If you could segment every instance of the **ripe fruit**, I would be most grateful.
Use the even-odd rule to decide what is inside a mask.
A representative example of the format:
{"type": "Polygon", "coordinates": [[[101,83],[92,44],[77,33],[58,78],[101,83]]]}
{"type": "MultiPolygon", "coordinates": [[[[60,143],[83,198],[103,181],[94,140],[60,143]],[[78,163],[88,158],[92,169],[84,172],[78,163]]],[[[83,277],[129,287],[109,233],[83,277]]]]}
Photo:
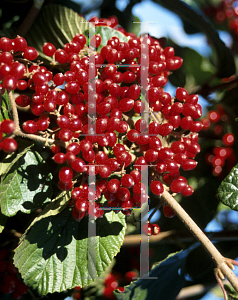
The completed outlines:
{"type": "MultiPolygon", "coordinates": [[[[25,39],[18,36],[14,41],[15,46],[9,38],[0,38],[0,57],[1,63],[0,72],[3,88],[10,91],[16,88],[20,91],[28,89],[27,95],[22,94],[15,99],[16,104],[21,107],[29,106],[33,117],[20,122],[20,126],[32,138],[49,141],[55,143],[51,148],[54,162],[60,165],[58,187],[64,191],[73,189],[70,202],[73,217],[79,222],[87,213],[89,196],[96,201],[104,194],[108,206],[122,209],[124,214],[129,215],[134,205],[139,206],[148,200],[148,190],[158,197],[164,193],[164,185],[168,185],[172,193],[191,194],[193,190],[181,178],[179,170],[191,170],[196,166],[195,155],[200,152],[196,133],[202,129],[202,123],[195,120],[201,116],[201,107],[197,95],[190,95],[182,86],[176,89],[176,99],[164,90],[169,74],[181,66],[183,60],[176,55],[173,47],[163,48],[159,41],[151,37],[147,39],[148,53],[148,80],[146,84],[148,92],[148,107],[140,94],[144,91],[143,66],[144,58],[142,51],[144,42],[143,37],[138,37],[120,28],[115,27],[118,21],[114,16],[106,20],[94,16],[91,20],[97,26],[102,25],[112,27],[130,37],[127,42],[122,41],[116,36],[112,36],[105,42],[105,37],[98,33],[89,40],[90,46],[95,48],[90,57],[86,54],[88,37],[78,33],[61,48],[56,49],[54,45],[47,42],[42,45],[42,50],[45,55],[52,56],[56,65],[54,69],[49,69],[41,64],[28,62],[37,59],[38,53],[36,49],[28,45],[25,39]],[[80,182],[86,175],[95,176],[96,188],[96,197],[86,184],[79,188],[80,182]],[[131,119],[144,112],[148,108],[154,117],[152,122],[141,118],[134,123],[131,119]],[[146,187],[142,180],[148,170],[150,186],[146,187]],[[181,127],[186,133],[181,133],[181,127]]],[[[16,134],[16,126],[12,120],[4,120],[1,125],[0,147],[9,154],[17,149],[16,141],[4,134],[16,134]]],[[[160,230],[158,226],[150,224],[151,234],[156,234],[160,230]]],[[[101,216],[96,210],[94,215],[101,216]]],[[[228,137],[223,143],[228,143],[228,137]]]]}
{"type": "Polygon", "coordinates": [[[17,149],[17,142],[12,138],[5,138],[2,142],[2,149],[7,153],[11,153],[16,151],[17,149]]]}
{"type": "Polygon", "coordinates": [[[143,225],[143,231],[145,235],[151,236],[153,233],[153,225],[151,223],[147,223],[143,225]]]}
{"type": "Polygon", "coordinates": [[[173,218],[176,214],[175,213],[171,208],[169,205],[165,205],[163,208],[163,212],[165,216],[165,217],[169,218],[173,218]]]}
{"type": "Polygon", "coordinates": [[[162,183],[158,181],[153,181],[150,186],[152,193],[158,196],[159,195],[160,195],[164,192],[164,188],[162,183]]]}
{"type": "Polygon", "coordinates": [[[14,122],[15,121],[13,121],[9,119],[6,119],[2,121],[0,125],[0,128],[2,132],[6,134],[10,134],[13,133],[16,128],[16,126],[14,122]]]}

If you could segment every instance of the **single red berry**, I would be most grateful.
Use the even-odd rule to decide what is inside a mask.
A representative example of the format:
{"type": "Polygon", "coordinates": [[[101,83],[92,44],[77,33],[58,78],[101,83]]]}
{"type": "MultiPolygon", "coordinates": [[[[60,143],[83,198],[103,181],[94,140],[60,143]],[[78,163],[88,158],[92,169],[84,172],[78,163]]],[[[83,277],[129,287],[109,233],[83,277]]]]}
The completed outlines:
{"type": "Polygon", "coordinates": [[[147,223],[143,225],[143,231],[145,235],[151,236],[153,233],[153,225],[151,223],[147,223]]]}
{"type": "Polygon", "coordinates": [[[27,42],[26,41],[23,37],[18,36],[14,39],[16,50],[19,51],[24,51],[27,46],[27,42]]]}
{"type": "Polygon", "coordinates": [[[84,198],[78,198],[76,202],[75,207],[78,211],[82,212],[86,212],[88,209],[88,199],[84,198]]]}
{"type": "Polygon", "coordinates": [[[158,235],[160,233],[160,229],[159,225],[155,224],[152,224],[153,228],[153,235],[158,235]]]}
{"type": "Polygon", "coordinates": [[[232,133],[228,133],[226,134],[222,137],[222,141],[224,145],[228,146],[232,146],[234,142],[234,135],[232,133]]]}
{"type": "Polygon", "coordinates": [[[17,142],[12,138],[5,138],[2,142],[2,149],[7,153],[11,153],[16,151],[17,149],[17,142]]]}
{"type": "Polygon", "coordinates": [[[32,120],[29,120],[25,121],[22,125],[24,131],[30,134],[31,134],[35,133],[38,129],[36,122],[32,120]]]}
{"type": "Polygon", "coordinates": [[[55,46],[51,43],[44,43],[43,46],[43,53],[48,56],[53,56],[53,54],[54,54],[56,50],[55,46]]]}
{"type": "Polygon", "coordinates": [[[120,186],[120,181],[117,179],[112,179],[108,182],[107,187],[108,191],[111,193],[115,193],[119,190],[120,186]]]}
{"type": "Polygon", "coordinates": [[[183,101],[187,99],[189,95],[186,89],[179,87],[176,89],[176,97],[179,101],[183,101]]]}
{"type": "Polygon", "coordinates": [[[3,80],[3,85],[6,89],[10,91],[16,89],[18,80],[17,79],[16,77],[11,75],[7,75],[3,80]]]}
{"type": "Polygon", "coordinates": [[[164,212],[165,217],[169,218],[173,218],[176,214],[175,213],[171,208],[169,205],[165,205],[163,209],[163,214],[164,212]]]}
{"type": "Polygon", "coordinates": [[[188,196],[192,195],[194,191],[192,187],[188,185],[187,186],[183,192],[181,194],[184,196],[188,196]]]}
{"type": "Polygon", "coordinates": [[[128,189],[133,187],[135,183],[135,182],[132,176],[128,174],[126,174],[122,176],[121,181],[122,186],[128,188],[128,189]]]}
{"type": "Polygon", "coordinates": [[[174,180],[171,184],[171,188],[170,186],[172,192],[175,193],[179,193],[183,192],[186,188],[187,187],[187,183],[183,181],[176,179],[178,180],[174,180]]]}
{"type": "Polygon", "coordinates": [[[38,53],[36,49],[32,47],[26,47],[24,50],[23,54],[24,58],[26,58],[28,60],[35,60],[39,54],[38,53]]]}
{"type": "Polygon", "coordinates": [[[75,206],[74,206],[72,210],[72,215],[75,220],[79,222],[81,221],[85,214],[85,211],[78,211],[75,206]]]}
{"type": "Polygon", "coordinates": [[[10,134],[13,133],[16,127],[16,126],[13,120],[7,119],[5,119],[5,121],[4,119],[0,125],[1,131],[6,134],[10,134]]]}
{"type": "Polygon", "coordinates": [[[73,176],[73,170],[71,168],[67,167],[64,167],[60,169],[59,173],[59,177],[61,181],[65,183],[69,183],[72,180],[73,176]]]}
{"type": "Polygon", "coordinates": [[[161,195],[164,191],[164,189],[163,184],[159,181],[153,181],[150,186],[152,193],[158,196],[159,195],[161,195]]]}

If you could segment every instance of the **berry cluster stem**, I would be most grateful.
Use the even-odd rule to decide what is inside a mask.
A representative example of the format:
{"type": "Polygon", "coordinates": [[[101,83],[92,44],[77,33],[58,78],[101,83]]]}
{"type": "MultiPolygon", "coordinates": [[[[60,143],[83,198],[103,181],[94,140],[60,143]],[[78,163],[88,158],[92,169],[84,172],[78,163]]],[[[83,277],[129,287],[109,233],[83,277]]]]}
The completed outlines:
{"type": "Polygon", "coordinates": [[[238,292],[238,280],[236,276],[227,264],[226,259],[220,253],[213,244],[198,226],[191,218],[175,199],[173,198],[169,192],[165,191],[162,195],[162,199],[169,204],[169,205],[194,236],[201,243],[205,249],[210,255],[214,261],[217,266],[217,267],[222,273],[229,281],[236,291],[238,292]]]}
{"type": "MultiPolygon", "coordinates": [[[[55,140],[53,139],[43,137],[32,134],[27,134],[23,132],[22,131],[19,124],[19,119],[18,112],[15,101],[11,90],[9,93],[9,98],[10,100],[13,117],[14,122],[16,126],[14,133],[15,136],[20,136],[20,137],[34,140],[42,142],[46,144],[46,145],[55,143],[55,140]]],[[[59,144],[63,147],[64,143],[59,143],[57,140],[57,144],[59,144]]]]}

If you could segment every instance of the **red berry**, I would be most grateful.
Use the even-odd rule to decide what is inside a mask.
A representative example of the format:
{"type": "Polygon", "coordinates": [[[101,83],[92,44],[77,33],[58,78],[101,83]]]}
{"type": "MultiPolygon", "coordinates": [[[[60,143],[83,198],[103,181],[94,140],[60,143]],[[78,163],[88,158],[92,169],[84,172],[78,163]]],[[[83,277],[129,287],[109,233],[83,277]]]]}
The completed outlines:
{"type": "Polygon", "coordinates": [[[159,195],[160,195],[164,192],[164,188],[162,183],[158,181],[153,181],[150,186],[152,193],[158,196],[159,195]]]}
{"type": "Polygon", "coordinates": [[[52,56],[55,52],[56,50],[55,46],[51,43],[44,43],[43,46],[43,53],[48,56],[52,56]]]}
{"type": "Polygon", "coordinates": [[[62,167],[64,168],[61,168],[59,172],[59,176],[60,180],[64,183],[68,183],[72,180],[73,176],[73,170],[71,168],[67,167],[62,167]]]}
{"type": "Polygon", "coordinates": [[[184,196],[188,196],[192,195],[194,191],[192,187],[188,185],[187,186],[183,192],[181,194],[184,196]]]}
{"type": "Polygon", "coordinates": [[[80,221],[81,221],[85,214],[85,211],[78,211],[75,206],[74,206],[72,210],[72,215],[75,220],[79,222],[80,221]]]}
{"type": "Polygon", "coordinates": [[[182,165],[182,169],[186,171],[192,170],[197,166],[197,162],[191,159],[187,159],[182,165]]]}
{"type": "Polygon", "coordinates": [[[173,218],[176,214],[175,213],[171,208],[169,205],[165,205],[163,209],[163,214],[164,212],[165,217],[169,218],[173,218]]]}
{"type": "Polygon", "coordinates": [[[6,89],[10,91],[16,89],[17,85],[17,79],[16,77],[11,75],[7,75],[3,80],[3,85],[6,89]]]}
{"type": "Polygon", "coordinates": [[[38,129],[36,122],[32,120],[27,120],[29,121],[25,121],[22,125],[23,128],[25,132],[30,133],[28,134],[32,134],[35,133],[38,129]]]}
{"type": "Polygon", "coordinates": [[[175,193],[179,193],[183,192],[186,188],[187,187],[187,183],[183,181],[178,180],[174,180],[171,184],[171,188],[170,186],[172,192],[175,193]]]}
{"type": "Polygon", "coordinates": [[[228,133],[226,134],[222,137],[222,141],[224,144],[224,145],[228,146],[232,146],[234,142],[234,135],[232,133],[228,133]]]}
{"type": "Polygon", "coordinates": [[[143,225],[143,231],[145,235],[151,236],[153,233],[153,225],[151,223],[147,223],[143,225]]]}
{"type": "Polygon", "coordinates": [[[12,138],[5,138],[2,142],[2,149],[7,153],[11,153],[16,151],[17,149],[17,142],[12,138]]]}
{"type": "Polygon", "coordinates": [[[60,63],[61,64],[65,64],[68,60],[68,54],[62,49],[57,49],[55,52],[55,57],[56,61],[60,63]]]}
{"type": "Polygon", "coordinates": [[[118,179],[112,179],[108,182],[107,187],[108,191],[111,193],[115,193],[119,190],[120,186],[120,183],[118,179]]]}
{"type": "Polygon", "coordinates": [[[35,60],[37,58],[38,54],[37,50],[35,48],[31,47],[26,47],[24,50],[23,56],[28,60],[35,60]]]}
{"type": "Polygon", "coordinates": [[[160,229],[159,225],[155,224],[152,224],[153,228],[153,235],[158,235],[160,231],[160,229]]]}
{"type": "Polygon", "coordinates": [[[12,50],[12,43],[10,39],[6,37],[2,37],[0,40],[0,48],[2,51],[6,51],[8,52],[12,50]]]}
{"type": "Polygon", "coordinates": [[[128,174],[126,174],[122,176],[121,181],[122,186],[128,188],[128,189],[133,187],[135,183],[135,182],[132,176],[128,174]]]}
{"type": "Polygon", "coordinates": [[[16,126],[13,120],[7,119],[5,119],[5,121],[4,119],[0,125],[1,131],[6,134],[10,134],[13,133],[16,127],[16,126]]]}
{"type": "Polygon", "coordinates": [[[78,198],[76,202],[75,207],[79,212],[86,212],[88,209],[88,199],[82,198],[78,198]]]}
{"type": "Polygon", "coordinates": [[[176,97],[179,101],[183,101],[187,99],[189,95],[186,89],[180,87],[176,89],[176,97]]]}

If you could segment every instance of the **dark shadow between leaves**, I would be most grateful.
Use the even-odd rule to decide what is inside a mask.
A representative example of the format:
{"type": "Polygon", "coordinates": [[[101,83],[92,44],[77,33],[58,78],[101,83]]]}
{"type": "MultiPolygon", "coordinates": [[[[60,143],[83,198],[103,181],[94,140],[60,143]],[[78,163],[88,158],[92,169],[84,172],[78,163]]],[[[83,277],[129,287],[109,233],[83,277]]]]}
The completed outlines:
{"type": "Polygon", "coordinates": [[[50,197],[50,194],[47,192],[39,192],[33,197],[33,201],[25,201],[22,205],[25,209],[33,211],[39,208],[43,209],[42,208],[42,206],[46,199],[50,197]]]}

